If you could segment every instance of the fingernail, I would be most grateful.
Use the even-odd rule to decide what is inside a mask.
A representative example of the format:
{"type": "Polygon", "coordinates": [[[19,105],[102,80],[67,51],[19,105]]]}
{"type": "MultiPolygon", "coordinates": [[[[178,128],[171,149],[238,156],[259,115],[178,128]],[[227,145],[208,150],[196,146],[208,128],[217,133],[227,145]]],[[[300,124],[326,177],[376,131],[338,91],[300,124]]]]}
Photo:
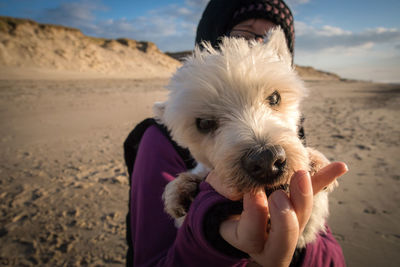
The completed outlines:
{"type": "Polygon", "coordinates": [[[261,196],[261,191],[255,191],[257,192],[251,192],[245,194],[251,199],[256,199],[261,196]]]}
{"type": "Polygon", "coordinates": [[[273,203],[279,210],[284,211],[289,211],[291,208],[289,202],[288,197],[285,192],[284,192],[281,190],[276,190],[271,196],[271,200],[273,203]]]}
{"type": "Polygon", "coordinates": [[[311,185],[309,173],[305,171],[299,171],[298,170],[297,175],[300,176],[297,180],[297,186],[299,190],[303,195],[307,196],[311,194],[312,194],[312,187],[311,185]]]}
{"type": "Polygon", "coordinates": [[[268,201],[264,190],[260,190],[257,192],[257,196],[263,200],[263,202],[264,206],[268,206],[268,201]]]}
{"type": "Polygon", "coordinates": [[[254,201],[261,201],[262,199],[264,206],[268,206],[268,203],[264,190],[260,190],[256,191],[253,195],[253,193],[249,194],[249,197],[254,201]]]}
{"type": "Polygon", "coordinates": [[[344,168],[341,168],[341,170],[342,174],[343,174],[349,171],[349,169],[346,163],[342,162],[337,162],[344,168]]]}
{"type": "Polygon", "coordinates": [[[258,196],[262,196],[262,198],[265,194],[265,191],[261,189],[257,191],[256,194],[258,196]]]}
{"type": "Polygon", "coordinates": [[[348,164],[344,164],[345,170],[347,173],[349,170],[349,169],[347,165],[348,164]]]}

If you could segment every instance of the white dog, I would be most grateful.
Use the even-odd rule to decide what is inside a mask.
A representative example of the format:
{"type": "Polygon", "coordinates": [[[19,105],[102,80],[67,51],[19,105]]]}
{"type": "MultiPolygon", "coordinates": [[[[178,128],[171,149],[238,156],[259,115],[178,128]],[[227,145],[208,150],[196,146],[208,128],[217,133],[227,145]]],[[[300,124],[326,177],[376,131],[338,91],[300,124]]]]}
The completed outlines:
{"type": "MultiPolygon", "coordinates": [[[[249,42],[240,38],[224,38],[218,51],[205,42],[203,52],[197,47],[194,53],[175,74],[167,87],[170,91],[168,100],[163,103],[156,103],[154,109],[157,120],[168,127],[174,140],[180,145],[188,148],[198,164],[194,170],[181,174],[173,181],[167,185],[163,196],[166,212],[176,219],[179,226],[182,221],[196,193],[198,183],[204,179],[209,170],[214,168],[223,181],[240,194],[261,188],[273,190],[288,184],[291,177],[296,170],[308,170],[311,175],[329,163],[323,155],[315,150],[305,147],[297,135],[300,117],[299,105],[306,93],[306,89],[293,68],[291,55],[287,47],[284,34],[278,27],[269,32],[267,41],[263,43],[249,42]]],[[[298,243],[299,248],[314,240],[318,232],[324,230],[325,220],[328,214],[328,206],[327,191],[323,191],[314,196],[314,204],[311,217],[298,243]]]]}

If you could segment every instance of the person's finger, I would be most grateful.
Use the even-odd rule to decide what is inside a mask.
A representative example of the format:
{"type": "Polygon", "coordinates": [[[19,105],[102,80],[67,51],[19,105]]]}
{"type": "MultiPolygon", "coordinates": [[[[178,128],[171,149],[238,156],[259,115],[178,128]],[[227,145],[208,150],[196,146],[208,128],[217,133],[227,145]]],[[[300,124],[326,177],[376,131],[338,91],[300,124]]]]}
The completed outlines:
{"type": "Polygon", "coordinates": [[[251,193],[245,193],[243,200],[243,211],[239,219],[237,217],[223,222],[220,227],[220,234],[226,241],[235,247],[247,253],[255,253],[260,252],[263,248],[266,240],[268,219],[268,202],[264,191],[261,191],[255,194],[251,193]]]}
{"type": "Polygon", "coordinates": [[[333,162],[320,170],[315,174],[311,177],[312,184],[314,195],[330,184],[337,178],[344,174],[348,171],[348,168],[346,164],[342,162],[333,162]]]}
{"type": "Polygon", "coordinates": [[[258,263],[268,267],[268,263],[271,263],[271,266],[289,266],[291,260],[299,237],[299,226],[296,214],[292,205],[287,195],[282,190],[278,190],[271,194],[269,203],[270,203],[269,207],[271,218],[271,228],[266,242],[263,251],[257,254],[249,254],[258,263]]]}
{"type": "Polygon", "coordinates": [[[292,175],[290,186],[290,199],[296,213],[298,220],[299,224],[300,234],[301,234],[311,215],[313,204],[313,193],[311,181],[310,177],[308,172],[304,171],[298,171],[292,175]]]}

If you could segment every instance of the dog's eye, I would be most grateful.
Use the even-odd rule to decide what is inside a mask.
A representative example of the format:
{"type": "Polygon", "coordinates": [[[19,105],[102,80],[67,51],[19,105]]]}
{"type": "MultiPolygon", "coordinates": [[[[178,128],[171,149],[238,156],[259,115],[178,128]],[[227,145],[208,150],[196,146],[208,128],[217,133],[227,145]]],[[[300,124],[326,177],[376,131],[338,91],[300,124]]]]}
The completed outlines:
{"type": "Polygon", "coordinates": [[[217,121],[212,119],[206,119],[196,118],[196,125],[198,130],[202,133],[208,133],[213,131],[217,129],[218,125],[217,121]]]}
{"type": "Polygon", "coordinates": [[[276,91],[273,93],[269,96],[268,96],[266,100],[267,100],[270,106],[275,106],[279,105],[279,104],[281,100],[280,94],[276,91]]]}

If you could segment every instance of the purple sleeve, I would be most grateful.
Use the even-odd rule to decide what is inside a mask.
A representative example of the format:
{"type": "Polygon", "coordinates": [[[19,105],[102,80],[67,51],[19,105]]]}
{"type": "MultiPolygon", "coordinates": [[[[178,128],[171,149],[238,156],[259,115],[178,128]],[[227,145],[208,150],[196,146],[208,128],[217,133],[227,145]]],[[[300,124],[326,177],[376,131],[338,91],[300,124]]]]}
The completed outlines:
{"type": "Polygon", "coordinates": [[[203,222],[206,212],[214,205],[228,200],[218,194],[206,183],[200,184],[200,192],[192,204],[184,223],[179,229],[175,228],[173,220],[164,212],[161,198],[165,185],[180,173],[186,171],[184,163],[168,139],[155,126],[151,126],[146,131],[140,143],[132,176],[131,199],[131,225],[133,245],[134,266],[204,266],[208,265],[217,266],[244,266],[247,261],[230,258],[214,249],[205,239],[203,231],[203,222]]]}
{"type": "Polygon", "coordinates": [[[333,267],[331,266],[339,267],[346,266],[345,261],[342,250],[340,246],[333,236],[328,226],[327,225],[326,233],[321,233],[318,237],[316,241],[307,245],[304,257],[302,266],[306,267],[313,267],[311,266],[320,267],[333,267]]]}

